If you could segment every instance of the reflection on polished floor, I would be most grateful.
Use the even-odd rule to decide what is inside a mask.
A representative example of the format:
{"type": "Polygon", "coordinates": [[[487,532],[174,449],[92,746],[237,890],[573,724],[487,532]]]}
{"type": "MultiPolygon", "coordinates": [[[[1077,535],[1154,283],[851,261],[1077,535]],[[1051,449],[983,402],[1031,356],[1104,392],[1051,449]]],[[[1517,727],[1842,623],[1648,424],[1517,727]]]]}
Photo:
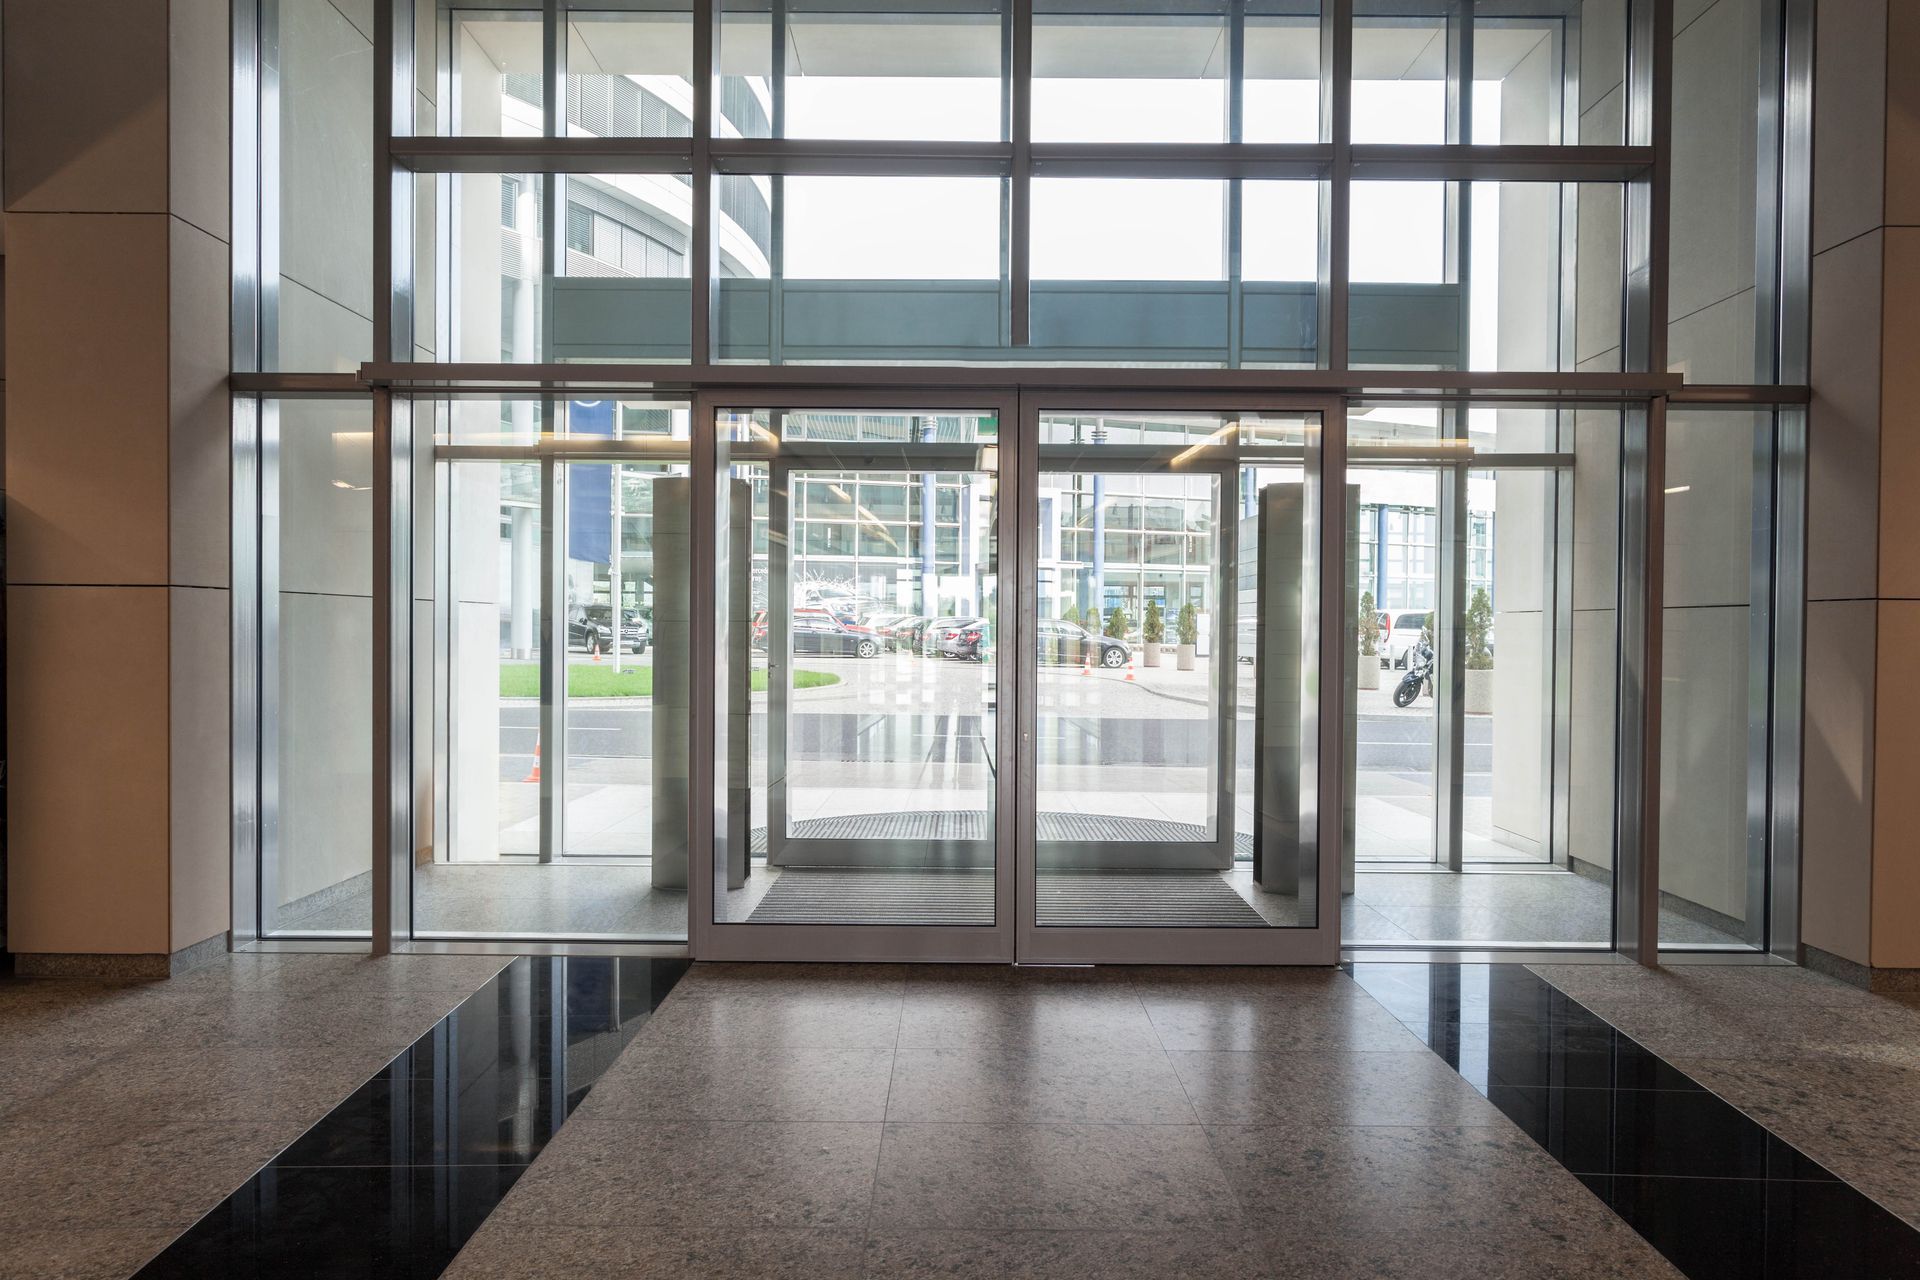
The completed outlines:
{"type": "Polygon", "coordinates": [[[1920,1009],[1790,968],[1356,964],[1345,970],[695,965],[677,961],[240,955],[164,985],[0,979],[0,1275],[51,1278],[157,1276],[652,1277],[1439,1277],[1894,1276],[1920,1273],[1920,1009]]]}

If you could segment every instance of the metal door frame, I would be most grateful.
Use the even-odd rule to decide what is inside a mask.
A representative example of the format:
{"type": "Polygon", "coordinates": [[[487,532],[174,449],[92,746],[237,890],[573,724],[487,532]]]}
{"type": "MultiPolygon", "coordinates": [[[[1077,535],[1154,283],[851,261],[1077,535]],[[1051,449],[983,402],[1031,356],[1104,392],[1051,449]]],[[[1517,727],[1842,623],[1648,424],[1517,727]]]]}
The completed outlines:
{"type": "Polygon", "coordinates": [[[695,794],[713,802],[694,805],[689,905],[689,942],[693,954],[704,960],[961,962],[1012,963],[1015,958],[1015,858],[1016,770],[1006,766],[1016,758],[1015,719],[1004,710],[1018,688],[1018,650],[1008,629],[1010,566],[1021,564],[1023,481],[1009,447],[1018,429],[1018,398],[1010,388],[979,392],[850,390],[842,393],[811,388],[756,388],[733,391],[702,390],[693,400],[695,563],[715,571],[695,573],[693,646],[702,664],[711,653],[713,666],[695,673],[691,783],[695,794]],[[725,783],[715,757],[721,744],[716,721],[726,666],[719,659],[718,575],[723,491],[731,465],[721,466],[718,412],[739,410],[838,409],[861,412],[948,410],[993,412],[996,416],[996,590],[1002,626],[996,662],[999,706],[994,717],[994,924],[988,925],[755,924],[717,921],[714,904],[725,891],[725,849],[715,836],[725,828],[725,783]]]}
{"type": "MultiPolygon", "coordinates": [[[[1346,621],[1346,600],[1345,503],[1324,501],[1326,492],[1344,492],[1346,439],[1345,402],[1338,396],[1080,393],[1048,391],[1021,395],[1018,437],[1022,540],[1017,574],[1018,718],[1019,723],[1017,856],[1019,909],[1017,951],[1021,963],[1335,964],[1340,952],[1340,873],[1346,782],[1339,763],[1344,757],[1344,691],[1350,663],[1346,621]],[[1318,589],[1314,612],[1315,666],[1304,686],[1320,695],[1303,697],[1303,718],[1314,716],[1313,728],[1302,733],[1313,745],[1312,786],[1302,785],[1303,810],[1310,796],[1314,807],[1316,924],[1305,928],[1123,927],[1041,926],[1037,920],[1037,662],[1033,642],[1037,632],[1038,540],[1026,509],[1036,497],[1040,468],[1039,419],[1047,410],[1138,412],[1318,412],[1319,430],[1309,429],[1304,463],[1318,515],[1308,547],[1315,553],[1318,589]],[[1327,671],[1340,673],[1336,680],[1319,679],[1327,671]]],[[[1237,634],[1219,652],[1230,652],[1237,634]]]]}

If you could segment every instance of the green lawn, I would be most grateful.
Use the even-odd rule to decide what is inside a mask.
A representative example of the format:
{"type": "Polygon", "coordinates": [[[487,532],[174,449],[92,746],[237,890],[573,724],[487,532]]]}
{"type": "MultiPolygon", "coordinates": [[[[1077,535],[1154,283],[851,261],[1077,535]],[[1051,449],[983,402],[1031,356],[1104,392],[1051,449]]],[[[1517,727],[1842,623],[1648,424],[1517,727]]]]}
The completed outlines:
{"type": "MultiPolygon", "coordinates": [[[[650,697],[652,692],[652,666],[627,666],[617,672],[609,661],[600,664],[571,663],[568,669],[568,693],[570,697],[650,697]]],[[[536,699],[539,695],[539,669],[536,663],[512,663],[499,666],[501,697],[536,699]]],[[[793,676],[794,687],[803,689],[838,684],[841,677],[831,673],[795,669],[793,676]]],[[[751,674],[751,686],[754,691],[766,691],[767,671],[756,669],[751,674]]]]}

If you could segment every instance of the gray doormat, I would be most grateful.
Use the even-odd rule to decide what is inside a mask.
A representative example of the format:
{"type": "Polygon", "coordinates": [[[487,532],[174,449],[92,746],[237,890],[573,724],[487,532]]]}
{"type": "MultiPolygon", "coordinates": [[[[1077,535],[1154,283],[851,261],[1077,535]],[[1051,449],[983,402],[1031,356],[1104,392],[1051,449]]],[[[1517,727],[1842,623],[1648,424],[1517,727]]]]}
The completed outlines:
{"type": "MultiPolygon", "coordinates": [[[[782,871],[749,916],[748,923],[817,924],[989,925],[994,924],[993,875],[986,871],[791,869],[782,871]]],[[[1042,925],[1077,927],[1266,927],[1265,919],[1216,872],[1117,872],[1113,873],[1044,873],[1038,878],[1038,918],[1042,925]]]]}
{"type": "MultiPolygon", "coordinates": [[[[792,839],[816,840],[991,840],[994,835],[990,812],[981,811],[940,810],[852,815],[802,820],[790,824],[792,839]]],[[[1192,824],[1160,819],[1069,813],[1040,813],[1037,818],[1037,836],[1042,841],[1193,841],[1206,839],[1205,828],[1192,824]]],[[[767,828],[755,826],[750,837],[751,853],[762,856],[767,852],[767,828]]],[[[1252,835],[1242,832],[1235,839],[1237,857],[1244,859],[1252,857],[1252,835]]]]}

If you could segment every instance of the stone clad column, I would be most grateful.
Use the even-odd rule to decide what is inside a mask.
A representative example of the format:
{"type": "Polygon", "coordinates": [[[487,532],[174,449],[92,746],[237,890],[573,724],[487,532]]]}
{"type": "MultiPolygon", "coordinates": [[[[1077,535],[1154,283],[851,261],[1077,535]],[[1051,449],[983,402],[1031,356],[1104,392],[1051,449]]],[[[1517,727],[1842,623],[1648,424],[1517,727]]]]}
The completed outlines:
{"type": "Polygon", "coordinates": [[[229,914],[228,294],[228,4],[215,0],[4,0],[4,152],[6,231],[6,423],[8,782],[7,944],[22,972],[104,972],[161,976],[225,948],[229,914]]]}

